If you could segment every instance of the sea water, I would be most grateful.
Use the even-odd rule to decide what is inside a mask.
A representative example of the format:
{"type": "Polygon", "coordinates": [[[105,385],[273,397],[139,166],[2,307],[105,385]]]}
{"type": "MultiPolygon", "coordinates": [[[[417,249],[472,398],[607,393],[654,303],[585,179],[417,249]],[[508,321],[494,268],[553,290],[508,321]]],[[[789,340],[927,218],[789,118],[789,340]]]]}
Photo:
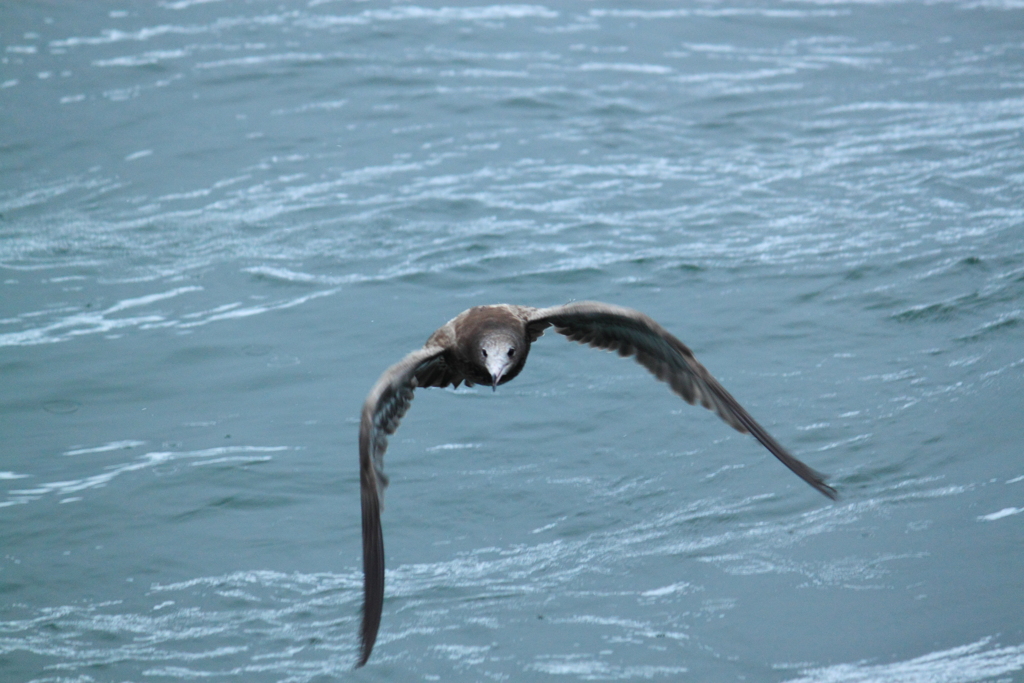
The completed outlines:
{"type": "Polygon", "coordinates": [[[113,3],[2,3],[0,18],[0,680],[14,682],[283,681],[1022,681],[1024,676],[1024,6],[1014,0],[610,2],[533,4],[131,0],[113,3]],[[535,343],[525,372],[507,386],[420,390],[385,458],[391,479],[383,518],[388,572],[381,634],[368,666],[353,672],[362,592],[357,436],[360,405],[378,375],[465,307],[500,302],[544,306],[596,298],[645,311],[681,340],[783,445],[829,478],[842,497],[832,504],[790,473],[752,439],[682,401],[635,363],[547,334],[535,343]]]}

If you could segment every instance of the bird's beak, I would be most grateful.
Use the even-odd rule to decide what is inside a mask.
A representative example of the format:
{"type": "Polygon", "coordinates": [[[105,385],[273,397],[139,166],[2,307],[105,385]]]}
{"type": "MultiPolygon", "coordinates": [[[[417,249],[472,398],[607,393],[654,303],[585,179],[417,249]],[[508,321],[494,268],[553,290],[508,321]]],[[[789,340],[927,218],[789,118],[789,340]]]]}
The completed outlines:
{"type": "Polygon", "coordinates": [[[498,391],[498,383],[501,382],[509,368],[513,365],[503,354],[493,353],[488,357],[484,358],[483,364],[490,376],[490,386],[494,391],[498,391]]]}
{"type": "Polygon", "coordinates": [[[493,359],[488,359],[487,368],[492,380],[492,390],[496,392],[496,387],[503,377],[509,365],[500,359],[493,359]]]}

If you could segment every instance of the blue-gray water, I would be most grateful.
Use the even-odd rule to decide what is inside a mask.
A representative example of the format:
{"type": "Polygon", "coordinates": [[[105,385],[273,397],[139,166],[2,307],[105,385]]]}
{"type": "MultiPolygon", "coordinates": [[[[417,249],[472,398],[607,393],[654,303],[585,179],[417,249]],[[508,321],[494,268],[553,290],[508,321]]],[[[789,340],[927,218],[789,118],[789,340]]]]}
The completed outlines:
{"type": "Polygon", "coordinates": [[[530,5],[179,0],[155,3],[0,3],[0,679],[6,682],[243,681],[867,681],[928,683],[1024,681],[1024,7],[1015,0],[917,2],[560,2],[530,5]],[[422,390],[391,445],[384,526],[389,568],[382,632],[369,666],[353,673],[361,587],[356,431],[360,404],[379,373],[467,306],[505,301],[545,307],[572,299],[599,299],[644,310],[682,339],[758,420],[805,462],[829,474],[843,497],[833,505],[709,412],[686,405],[634,363],[545,335],[519,379],[499,389],[422,390]]]}

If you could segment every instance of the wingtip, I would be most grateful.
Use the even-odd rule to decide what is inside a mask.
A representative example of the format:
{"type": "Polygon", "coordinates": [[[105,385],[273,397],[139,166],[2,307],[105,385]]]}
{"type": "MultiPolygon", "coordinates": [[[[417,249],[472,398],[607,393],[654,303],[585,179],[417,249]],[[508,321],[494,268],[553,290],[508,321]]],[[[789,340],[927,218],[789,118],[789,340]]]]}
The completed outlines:
{"type": "MultiPolygon", "coordinates": [[[[358,660],[354,667],[356,669],[363,667],[368,661],[372,653],[377,636],[376,629],[366,618],[366,608],[364,605],[362,623],[360,628],[359,641],[359,655],[358,660]]],[[[379,618],[377,622],[379,625],[379,618]]]]}
{"type": "Polygon", "coordinates": [[[357,662],[353,668],[356,669],[363,667],[369,660],[376,639],[376,635],[367,619],[367,607],[365,601],[361,611],[361,621],[359,631],[359,652],[357,662]]]}
{"type": "Polygon", "coordinates": [[[813,479],[807,480],[814,488],[832,501],[837,501],[839,497],[839,492],[833,487],[826,483],[826,476],[815,470],[811,469],[813,479]]]}
{"type": "Polygon", "coordinates": [[[360,651],[359,660],[355,668],[361,667],[368,661],[376,641],[381,619],[384,590],[384,549],[380,517],[379,500],[376,495],[376,491],[371,482],[363,489],[370,494],[363,498],[363,554],[364,594],[361,623],[359,633],[360,651]]]}
{"type": "Polygon", "coordinates": [[[370,654],[370,650],[365,647],[365,645],[361,645],[359,658],[353,669],[358,669],[363,667],[368,661],[370,654]]]}

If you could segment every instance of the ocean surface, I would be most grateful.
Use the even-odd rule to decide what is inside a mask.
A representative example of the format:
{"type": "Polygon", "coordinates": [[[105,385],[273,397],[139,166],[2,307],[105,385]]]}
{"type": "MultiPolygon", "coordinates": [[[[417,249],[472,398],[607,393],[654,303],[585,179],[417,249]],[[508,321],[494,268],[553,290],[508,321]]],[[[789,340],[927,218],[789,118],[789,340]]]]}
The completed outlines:
{"type": "Polygon", "coordinates": [[[677,681],[949,683],[1024,681],[1024,7],[1020,0],[763,0],[546,2],[542,4],[221,0],[0,3],[0,679],[6,683],[437,681],[677,681]],[[369,665],[353,672],[362,591],[356,418],[377,376],[467,306],[502,302],[545,307],[576,299],[596,299],[643,310],[677,335],[771,433],[840,490],[836,504],[815,493],[748,436],[682,401],[635,363],[545,334],[517,380],[498,389],[421,390],[390,447],[384,528],[388,567],[382,630],[369,665]]]}

